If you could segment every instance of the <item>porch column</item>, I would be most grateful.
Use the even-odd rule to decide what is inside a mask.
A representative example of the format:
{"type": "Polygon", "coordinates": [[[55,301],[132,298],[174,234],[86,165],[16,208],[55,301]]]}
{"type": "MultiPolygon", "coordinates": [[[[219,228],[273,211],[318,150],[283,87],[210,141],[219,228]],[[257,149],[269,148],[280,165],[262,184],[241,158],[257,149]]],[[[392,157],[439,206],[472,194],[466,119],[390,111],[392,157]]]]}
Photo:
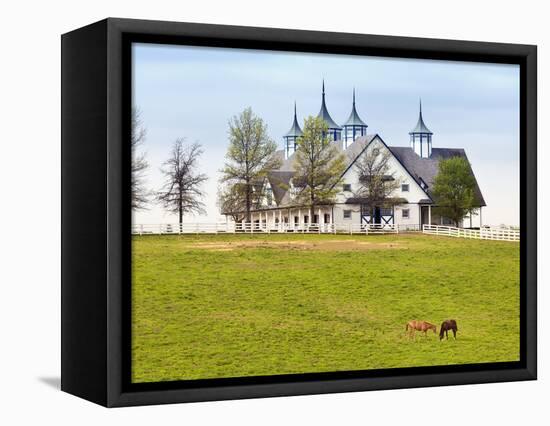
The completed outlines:
{"type": "Polygon", "coordinates": [[[301,226],[301,220],[302,222],[301,213],[301,209],[298,209],[298,226],[301,226]]]}
{"type": "Polygon", "coordinates": [[[479,211],[479,215],[480,229],[482,226],[482,208],[480,205],[479,211]]]}
{"type": "Polygon", "coordinates": [[[319,208],[318,216],[319,220],[319,224],[324,224],[324,217],[322,217],[321,208],[319,208]]]}
{"type": "Polygon", "coordinates": [[[292,210],[290,209],[288,209],[288,227],[293,229],[294,228],[294,224],[292,214],[292,210]]]}
{"type": "Polygon", "coordinates": [[[431,225],[431,205],[428,205],[428,224],[431,225]]]}
{"type": "Polygon", "coordinates": [[[272,213],[273,213],[273,226],[275,226],[275,216],[276,214],[274,209],[272,213]]]}

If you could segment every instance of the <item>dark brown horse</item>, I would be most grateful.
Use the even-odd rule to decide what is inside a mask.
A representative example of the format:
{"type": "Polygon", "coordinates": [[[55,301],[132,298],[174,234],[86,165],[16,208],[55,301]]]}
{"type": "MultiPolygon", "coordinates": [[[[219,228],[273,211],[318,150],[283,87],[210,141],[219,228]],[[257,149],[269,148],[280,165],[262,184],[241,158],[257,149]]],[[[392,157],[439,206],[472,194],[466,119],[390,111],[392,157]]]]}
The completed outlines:
{"type": "Polygon", "coordinates": [[[445,320],[441,325],[439,336],[441,341],[443,338],[445,334],[447,339],[448,339],[448,330],[452,330],[455,340],[456,338],[456,334],[458,330],[456,321],[453,319],[449,320],[445,320]]]}

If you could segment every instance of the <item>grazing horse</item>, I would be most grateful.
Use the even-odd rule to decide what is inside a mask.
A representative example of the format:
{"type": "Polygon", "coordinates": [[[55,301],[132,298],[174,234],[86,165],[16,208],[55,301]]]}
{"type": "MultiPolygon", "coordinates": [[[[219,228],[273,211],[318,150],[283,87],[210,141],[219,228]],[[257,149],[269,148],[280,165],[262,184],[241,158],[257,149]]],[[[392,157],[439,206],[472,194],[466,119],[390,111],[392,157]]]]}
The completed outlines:
{"type": "Polygon", "coordinates": [[[406,331],[409,331],[409,334],[411,338],[415,332],[415,331],[419,331],[424,332],[425,336],[427,336],[427,331],[429,330],[433,330],[434,334],[436,334],[436,327],[435,325],[425,321],[411,320],[413,321],[409,321],[406,325],[406,331]]]}
{"type": "Polygon", "coordinates": [[[455,340],[456,338],[456,334],[458,330],[456,321],[453,319],[449,320],[445,320],[441,325],[439,337],[441,341],[442,340],[445,333],[447,340],[448,338],[448,330],[452,330],[455,340]]]}

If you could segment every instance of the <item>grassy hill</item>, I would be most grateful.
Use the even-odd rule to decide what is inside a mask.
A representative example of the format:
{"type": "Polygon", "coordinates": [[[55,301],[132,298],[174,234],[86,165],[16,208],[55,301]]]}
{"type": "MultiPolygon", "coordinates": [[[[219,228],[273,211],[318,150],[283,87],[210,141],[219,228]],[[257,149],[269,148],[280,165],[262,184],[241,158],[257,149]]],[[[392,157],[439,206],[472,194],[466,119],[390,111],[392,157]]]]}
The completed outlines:
{"type": "Polygon", "coordinates": [[[302,235],[280,235],[187,235],[133,237],[132,346],[132,381],[139,382],[335,371],[507,361],[519,360],[519,243],[470,240],[408,234],[384,236],[302,235]],[[426,320],[439,326],[444,319],[456,319],[459,330],[457,340],[440,341],[433,333],[411,339],[405,332],[405,324],[412,319],[426,320]]]}

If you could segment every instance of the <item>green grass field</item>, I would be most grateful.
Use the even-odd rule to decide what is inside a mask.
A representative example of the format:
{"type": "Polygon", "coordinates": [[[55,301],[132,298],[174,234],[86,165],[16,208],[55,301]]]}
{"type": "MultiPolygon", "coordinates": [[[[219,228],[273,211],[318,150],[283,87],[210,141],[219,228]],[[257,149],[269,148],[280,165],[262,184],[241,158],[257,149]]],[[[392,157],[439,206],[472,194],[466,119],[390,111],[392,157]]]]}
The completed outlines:
{"type": "Polygon", "coordinates": [[[133,237],[133,284],[132,381],[142,382],[351,370],[507,361],[519,360],[519,243],[457,239],[413,234],[374,236],[318,235],[287,235],[202,235],[133,237]],[[426,320],[439,326],[444,319],[456,319],[459,330],[457,340],[440,341],[433,333],[411,339],[405,334],[405,324],[412,319],[426,320]]]}

